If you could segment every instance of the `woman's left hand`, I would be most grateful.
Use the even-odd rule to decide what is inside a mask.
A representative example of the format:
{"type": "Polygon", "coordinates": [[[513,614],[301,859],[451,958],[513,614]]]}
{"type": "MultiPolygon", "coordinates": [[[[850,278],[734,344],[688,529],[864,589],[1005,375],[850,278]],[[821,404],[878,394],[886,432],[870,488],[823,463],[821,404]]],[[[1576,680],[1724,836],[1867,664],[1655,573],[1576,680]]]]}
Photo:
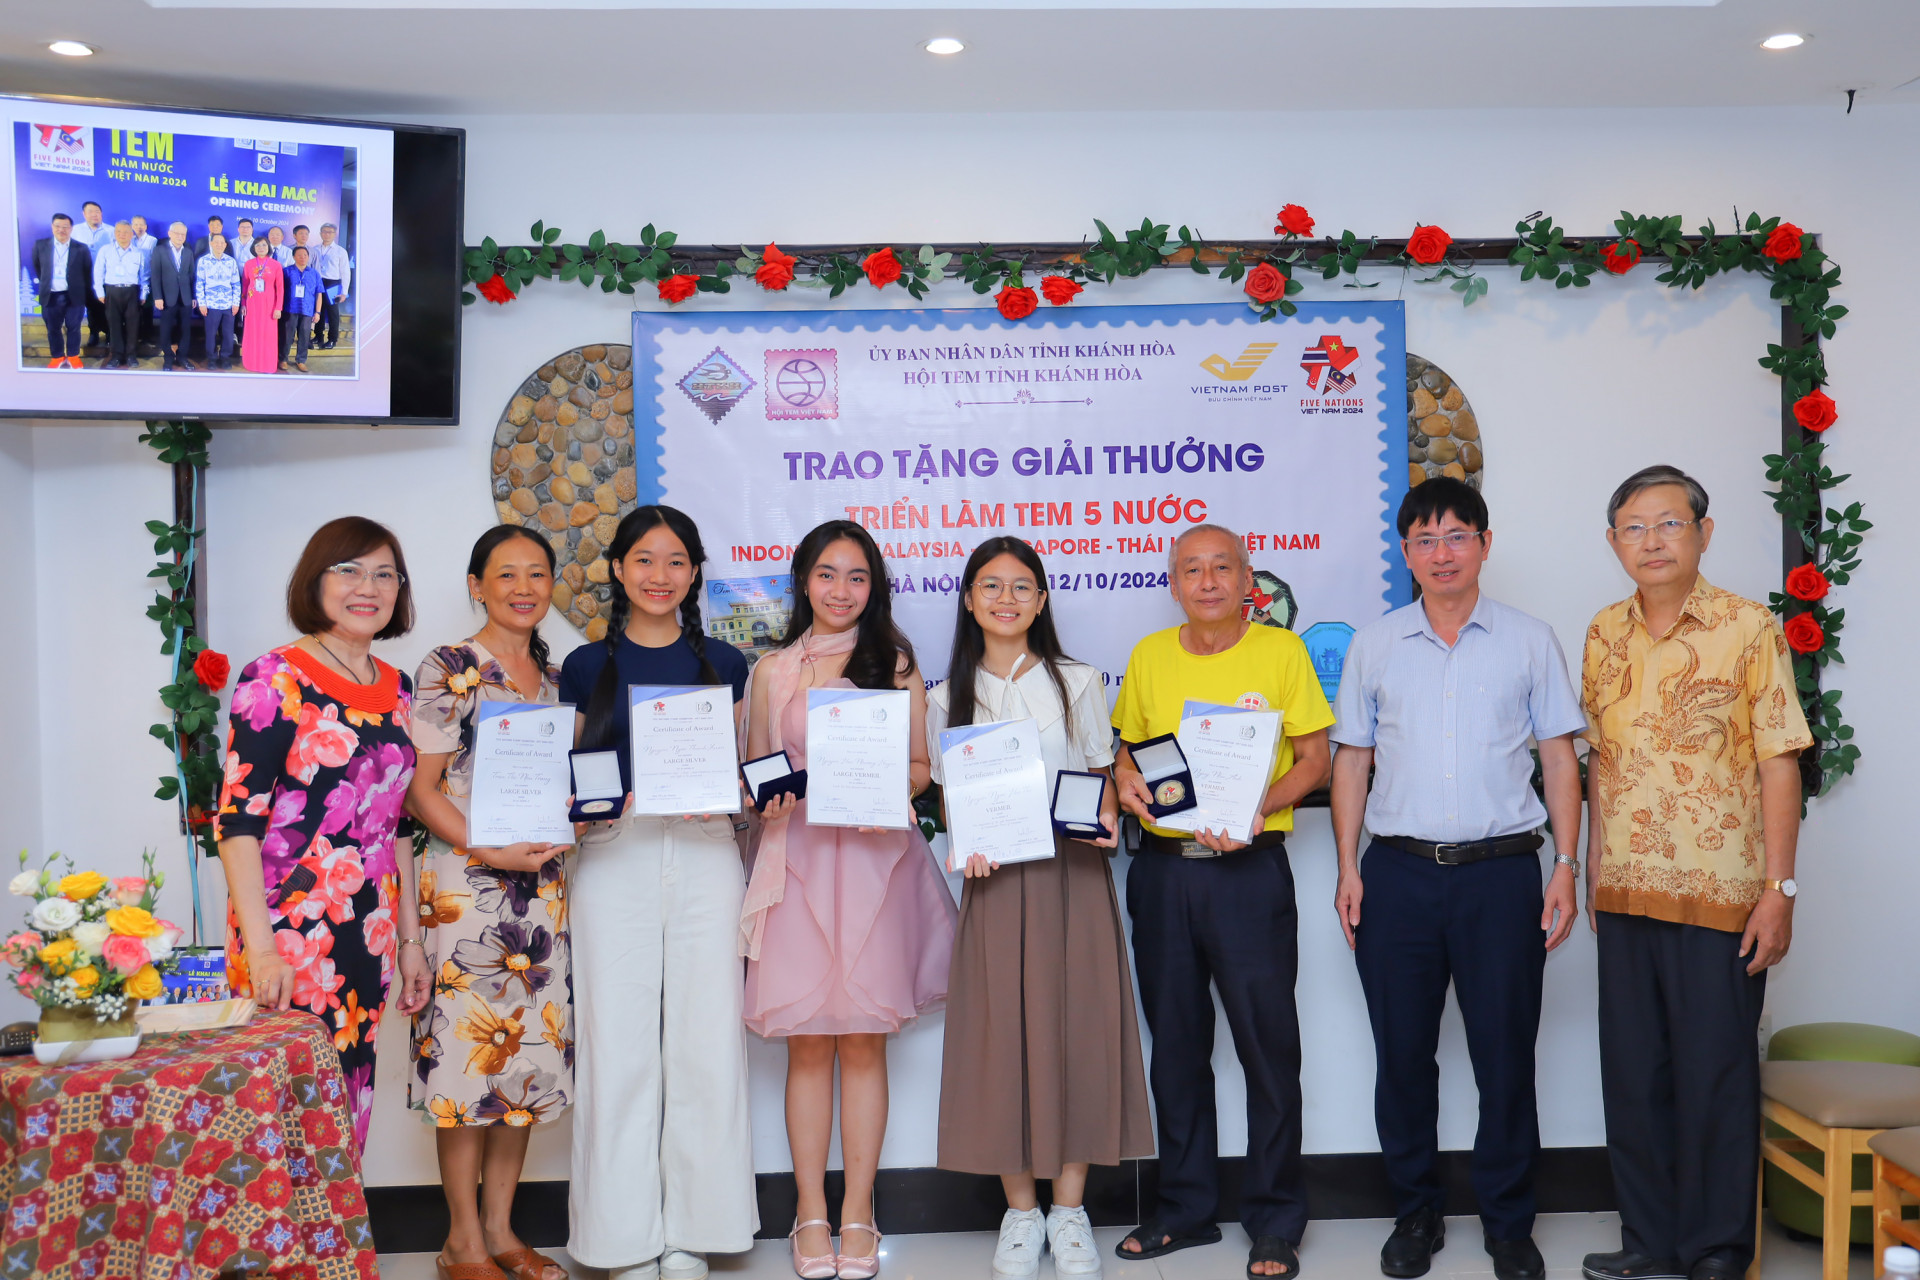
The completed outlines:
{"type": "Polygon", "coordinates": [[[425,1008],[430,998],[431,983],[423,947],[409,942],[398,946],[397,965],[399,979],[394,1000],[396,1012],[404,1016],[412,1016],[425,1008]]]}
{"type": "Polygon", "coordinates": [[[1088,839],[1084,837],[1073,837],[1076,841],[1105,849],[1117,848],[1117,813],[1101,813],[1100,821],[1108,833],[1105,837],[1098,839],[1088,839]]]}

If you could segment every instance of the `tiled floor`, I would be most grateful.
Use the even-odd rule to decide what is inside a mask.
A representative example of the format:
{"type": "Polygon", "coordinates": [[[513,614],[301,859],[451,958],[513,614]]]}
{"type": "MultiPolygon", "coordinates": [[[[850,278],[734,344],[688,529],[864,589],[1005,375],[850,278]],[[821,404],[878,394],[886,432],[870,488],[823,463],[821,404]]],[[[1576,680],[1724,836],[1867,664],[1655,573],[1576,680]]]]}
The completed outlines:
{"type": "MultiPolygon", "coordinates": [[[[889,1237],[884,1243],[882,1280],[988,1280],[994,1237],[990,1232],[889,1237]]],[[[1186,1250],[1146,1263],[1124,1263],[1112,1257],[1112,1249],[1126,1232],[1122,1227],[1097,1231],[1106,1263],[1103,1280],[1243,1280],[1248,1241],[1238,1224],[1223,1224],[1224,1239],[1217,1245],[1186,1250]]],[[[1369,1280],[1378,1276],[1378,1250],[1392,1224],[1385,1220],[1330,1220],[1311,1223],[1301,1253],[1304,1280],[1369,1280]]],[[[1549,1265],[1549,1280],[1578,1280],[1583,1254],[1619,1248],[1618,1219],[1614,1214],[1555,1214],[1539,1218],[1535,1237],[1549,1265]]],[[[1446,1247],[1436,1257],[1432,1280],[1492,1280],[1491,1260],[1485,1254],[1477,1218],[1450,1218],[1446,1247]]],[[[712,1261],[713,1280],[786,1280],[792,1275],[786,1243],[763,1240],[749,1254],[716,1256],[712,1261]]],[[[1793,1242],[1770,1224],[1764,1250],[1764,1280],[1817,1280],[1820,1269],[1820,1246],[1793,1242]]],[[[385,1280],[433,1280],[435,1273],[431,1254],[382,1255],[381,1273],[385,1280]]],[[[1849,1280],[1871,1280],[1871,1262],[1865,1249],[1852,1253],[1849,1280]]],[[[548,1250],[580,1280],[601,1280],[605,1272],[572,1264],[562,1251],[548,1250]]],[[[1037,1280],[1055,1280],[1050,1260],[1043,1263],[1037,1280]]]]}

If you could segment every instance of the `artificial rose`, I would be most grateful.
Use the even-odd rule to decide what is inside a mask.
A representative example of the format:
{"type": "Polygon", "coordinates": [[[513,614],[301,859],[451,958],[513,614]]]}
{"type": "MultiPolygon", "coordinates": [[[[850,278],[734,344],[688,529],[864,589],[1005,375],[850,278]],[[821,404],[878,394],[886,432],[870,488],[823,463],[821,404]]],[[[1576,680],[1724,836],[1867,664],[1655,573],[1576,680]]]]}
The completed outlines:
{"type": "Polygon", "coordinates": [[[794,278],[794,269],[797,259],[781,251],[770,242],[763,252],[761,265],[755,272],[755,280],[764,289],[771,291],[784,291],[794,278]]]}
{"type": "Polygon", "coordinates": [[[136,906],[116,907],[105,913],[104,919],[115,934],[143,939],[160,935],[166,926],[144,909],[136,906]]]}
{"type": "Polygon", "coordinates": [[[670,304],[677,304],[691,297],[697,290],[698,276],[679,274],[673,274],[659,281],[657,288],[659,298],[670,304]]]}
{"type": "Polygon", "coordinates": [[[502,276],[496,274],[477,285],[480,296],[493,303],[504,304],[514,299],[516,295],[502,276]]]}
{"type": "Polygon", "coordinates": [[[226,656],[211,650],[203,650],[194,658],[193,671],[196,678],[208,691],[217,692],[224,688],[230,675],[230,662],[226,656]]]}
{"type": "Polygon", "coordinates": [[[130,998],[144,1000],[156,998],[162,993],[163,983],[159,972],[151,965],[147,965],[128,977],[125,986],[126,995],[130,998]]]}
{"type": "Polygon", "coordinates": [[[89,964],[75,969],[68,975],[73,982],[76,996],[84,998],[92,995],[101,982],[101,974],[97,968],[89,964]]]}
{"type": "Polygon", "coordinates": [[[1436,265],[1442,261],[1453,241],[1451,236],[1437,225],[1417,226],[1407,243],[1406,252],[1413,262],[1425,266],[1436,265]]]}
{"type": "Polygon", "coordinates": [[[1793,412],[1795,419],[1802,428],[1818,433],[1828,429],[1837,419],[1837,404],[1821,390],[1814,389],[1794,403],[1793,412]]]}
{"type": "Polygon", "coordinates": [[[81,909],[77,904],[63,897],[50,897],[38,903],[31,914],[30,919],[33,927],[43,933],[60,933],[72,928],[81,918],[81,909]]]}
{"type": "Polygon", "coordinates": [[[39,960],[57,973],[64,972],[77,958],[77,947],[71,938],[61,938],[45,945],[37,953],[39,960]]]}
{"type": "Polygon", "coordinates": [[[20,896],[36,896],[40,883],[40,873],[30,870],[22,870],[9,882],[9,893],[20,896]]]}
{"type": "Polygon", "coordinates": [[[1797,653],[1810,654],[1818,652],[1825,643],[1824,631],[1811,613],[1800,613],[1786,620],[1784,627],[1785,637],[1790,647],[1797,653]]]}
{"type": "Polygon", "coordinates": [[[1781,222],[1769,236],[1762,249],[1763,255],[1781,263],[1800,258],[1803,253],[1803,230],[1790,222],[1781,222]]]}
{"type": "Polygon", "coordinates": [[[170,958],[177,943],[184,933],[180,927],[169,921],[161,920],[163,931],[159,934],[145,940],[149,957],[154,963],[162,962],[170,958]]]}
{"type": "Polygon", "coordinates": [[[0,944],[0,957],[16,967],[24,966],[45,942],[39,934],[29,931],[23,931],[7,938],[4,944],[0,944]]]}
{"type": "Polygon", "coordinates": [[[1830,582],[1818,568],[1810,563],[1796,568],[1786,575],[1785,588],[1787,594],[1800,600],[1814,601],[1824,598],[1829,592],[1830,582]]]}
{"type": "Polygon", "coordinates": [[[61,896],[75,902],[85,902],[100,892],[107,884],[106,878],[97,872],[87,871],[68,875],[57,881],[56,890],[61,896]]]}
{"type": "Polygon", "coordinates": [[[883,288],[899,280],[902,275],[902,267],[890,245],[867,256],[862,263],[862,269],[875,288],[883,288]]]}
{"type": "Polygon", "coordinates": [[[109,938],[113,936],[111,929],[101,921],[84,921],[74,927],[70,935],[76,944],[80,952],[88,956],[98,956],[102,954],[102,948],[109,938]]]}
{"type": "Polygon", "coordinates": [[[1302,206],[1290,203],[1283,206],[1278,214],[1278,224],[1275,228],[1275,233],[1296,236],[1310,235],[1314,228],[1314,220],[1302,206]]]}
{"type": "Polygon", "coordinates": [[[1284,297],[1286,288],[1286,278],[1271,262],[1262,262],[1249,272],[1244,285],[1244,291],[1254,303],[1263,306],[1275,302],[1284,297]]]}
{"type": "Polygon", "coordinates": [[[151,961],[146,941],[137,937],[121,935],[112,935],[106,941],[103,953],[104,960],[117,973],[124,977],[133,974],[151,961]]]}
{"type": "Polygon", "coordinates": [[[1083,291],[1083,286],[1066,276],[1058,275],[1049,275],[1044,278],[1039,290],[1049,303],[1055,306],[1067,305],[1083,291]]]}
{"type": "Polygon", "coordinates": [[[148,887],[148,881],[141,877],[118,877],[113,880],[113,898],[118,906],[137,906],[143,899],[148,887]]]}
{"type": "Polygon", "coordinates": [[[1642,248],[1634,239],[1623,239],[1603,249],[1602,259],[1605,269],[1612,274],[1621,275],[1631,270],[1642,259],[1642,248]]]}
{"type": "Polygon", "coordinates": [[[996,296],[996,304],[1001,315],[1010,320],[1021,320],[1031,315],[1038,307],[1038,298],[1033,288],[1009,284],[1002,287],[996,296]]]}

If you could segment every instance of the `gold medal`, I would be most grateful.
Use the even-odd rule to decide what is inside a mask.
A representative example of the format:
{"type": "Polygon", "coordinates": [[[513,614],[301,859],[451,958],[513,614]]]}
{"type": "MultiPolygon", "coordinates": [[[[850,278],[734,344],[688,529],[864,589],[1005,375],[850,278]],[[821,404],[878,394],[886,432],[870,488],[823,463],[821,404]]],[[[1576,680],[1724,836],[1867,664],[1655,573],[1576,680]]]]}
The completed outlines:
{"type": "Polygon", "coordinates": [[[1154,790],[1155,801],[1162,806],[1171,806],[1184,800],[1186,796],[1186,789],[1183,783],[1177,779],[1169,779],[1160,783],[1154,790]]]}

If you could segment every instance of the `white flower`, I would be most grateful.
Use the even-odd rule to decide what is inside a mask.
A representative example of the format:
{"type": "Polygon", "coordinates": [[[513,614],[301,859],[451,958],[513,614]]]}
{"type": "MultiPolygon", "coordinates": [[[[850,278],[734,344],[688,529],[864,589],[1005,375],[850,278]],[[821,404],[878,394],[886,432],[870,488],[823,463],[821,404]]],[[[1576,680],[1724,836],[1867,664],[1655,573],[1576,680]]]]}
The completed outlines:
{"type": "Polygon", "coordinates": [[[31,870],[23,870],[13,877],[9,883],[9,893],[20,896],[35,896],[39,887],[39,872],[31,870]]]}
{"type": "Polygon", "coordinates": [[[81,910],[78,905],[62,897],[53,897],[39,902],[32,912],[30,919],[35,928],[44,933],[57,933],[71,928],[81,920],[81,910]]]}
{"type": "Polygon", "coordinates": [[[173,942],[179,935],[179,930],[173,930],[145,939],[149,959],[155,963],[163,962],[169,959],[173,952],[173,942]]]}
{"type": "Polygon", "coordinates": [[[70,935],[80,951],[89,956],[99,956],[106,941],[112,932],[109,926],[100,921],[89,921],[74,926],[70,935]]]}

